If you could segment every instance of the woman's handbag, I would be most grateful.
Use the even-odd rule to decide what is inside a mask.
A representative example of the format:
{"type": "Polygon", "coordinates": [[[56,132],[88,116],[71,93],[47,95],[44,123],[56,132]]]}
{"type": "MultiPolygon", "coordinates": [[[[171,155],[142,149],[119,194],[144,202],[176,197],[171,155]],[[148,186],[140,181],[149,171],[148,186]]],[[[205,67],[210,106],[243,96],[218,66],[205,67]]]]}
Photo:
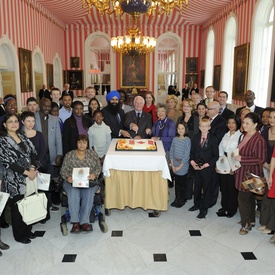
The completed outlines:
{"type": "Polygon", "coordinates": [[[258,195],[264,195],[265,193],[265,188],[266,180],[264,177],[260,177],[252,173],[248,170],[247,171],[245,174],[245,179],[242,183],[242,188],[258,195]]]}
{"type": "Polygon", "coordinates": [[[43,193],[38,193],[37,188],[36,179],[34,180],[28,180],[28,184],[33,184],[35,189],[35,193],[29,196],[25,195],[23,199],[17,202],[18,208],[24,222],[28,225],[32,224],[41,220],[45,219],[45,218],[47,214],[47,199],[45,194],[43,193]]]}

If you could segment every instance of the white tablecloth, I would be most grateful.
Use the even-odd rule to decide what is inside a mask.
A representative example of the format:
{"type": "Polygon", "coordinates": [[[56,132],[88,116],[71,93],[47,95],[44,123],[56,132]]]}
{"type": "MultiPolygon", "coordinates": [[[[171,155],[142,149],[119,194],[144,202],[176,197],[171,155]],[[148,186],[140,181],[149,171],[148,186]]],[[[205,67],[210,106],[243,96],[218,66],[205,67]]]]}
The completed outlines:
{"type": "Polygon", "coordinates": [[[113,139],[110,145],[104,161],[103,170],[104,176],[110,177],[110,169],[120,170],[125,171],[162,171],[162,178],[171,180],[170,172],[168,166],[165,155],[165,152],[161,141],[156,141],[157,151],[144,151],[140,152],[136,151],[116,151],[115,149],[118,139],[113,139]]]}

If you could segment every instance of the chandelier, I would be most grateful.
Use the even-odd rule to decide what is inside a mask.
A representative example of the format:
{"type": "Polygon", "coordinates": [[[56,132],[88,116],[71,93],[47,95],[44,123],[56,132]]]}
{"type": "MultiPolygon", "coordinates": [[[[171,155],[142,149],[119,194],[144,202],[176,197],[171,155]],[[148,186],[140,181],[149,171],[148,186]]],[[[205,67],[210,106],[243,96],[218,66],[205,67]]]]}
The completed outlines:
{"type": "Polygon", "coordinates": [[[101,16],[105,13],[110,14],[116,13],[115,14],[120,16],[126,13],[131,14],[145,14],[154,16],[155,14],[160,15],[164,13],[170,16],[170,12],[175,8],[178,8],[181,13],[188,5],[188,0],[82,0],[82,7],[88,9],[89,14],[93,5],[99,12],[101,16]]]}
{"type": "Polygon", "coordinates": [[[153,37],[146,36],[142,36],[141,33],[137,27],[136,28],[137,15],[132,15],[132,26],[129,30],[129,34],[124,36],[112,37],[111,40],[111,45],[113,49],[114,50],[119,52],[120,53],[133,56],[136,55],[141,55],[146,54],[154,50],[154,49],[156,45],[156,39],[153,37]]]}

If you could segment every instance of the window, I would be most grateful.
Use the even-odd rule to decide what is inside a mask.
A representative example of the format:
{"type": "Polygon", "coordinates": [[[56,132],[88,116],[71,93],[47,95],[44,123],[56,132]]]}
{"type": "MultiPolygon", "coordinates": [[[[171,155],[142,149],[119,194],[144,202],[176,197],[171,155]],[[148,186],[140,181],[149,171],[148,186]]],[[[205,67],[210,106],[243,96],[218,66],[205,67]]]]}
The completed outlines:
{"type": "Polygon", "coordinates": [[[260,0],[258,4],[255,9],[255,14],[253,20],[253,30],[252,34],[253,36],[251,46],[249,72],[249,81],[248,86],[251,90],[255,92],[256,98],[256,104],[264,107],[269,106],[268,89],[269,78],[272,76],[269,73],[270,69],[271,49],[273,39],[272,36],[273,31],[274,11],[274,6],[272,0],[260,0]]]}
{"type": "Polygon", "coordinates": [[[156,63],[155,67],[157,68],[156,72],[157,82],[156,80],[158,93],[155,92],[156,102],[164,102],[164,98],[166,97],[169,86],[173,86],[177,89],[181,89],[182,81],[179,77],[181,75],[180,62],[182,59],[181,55],[182,51],[182,43],[177,35],[173,34],[167,33],[158,38],[157,48],[155,52],[155,57],[156,63]]]}
{"type": "Polygon", "coordinates": [[[236,31],[237,29],[236,24],[236,20],[232,15],[228,20],[225,29],[224,43],[223,56],[222,77],[221,86],[221,90],[227,91],[228,95],[228,102],[231,103],[232,98],[233,82],[234,60],[234,48],[236,44],[236,31]]]}
{"type": "Polygon", "coordinates": [[[207,37],[206,52],[206,56],[205,79],[205,87],[210,86],[208,85],[213,85],[213,77],[214,59],[214,48],[215,40],[214,31],[212,30],[210,30],[207,37]]]}

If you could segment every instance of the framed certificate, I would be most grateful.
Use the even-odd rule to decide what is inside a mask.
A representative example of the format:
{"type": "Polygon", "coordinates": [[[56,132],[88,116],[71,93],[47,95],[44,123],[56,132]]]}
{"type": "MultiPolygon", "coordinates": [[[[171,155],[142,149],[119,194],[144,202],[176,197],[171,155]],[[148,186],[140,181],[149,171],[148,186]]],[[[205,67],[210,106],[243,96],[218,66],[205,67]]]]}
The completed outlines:
{"type": "Polygon", "coordinates": [[[89,181],[88,176],[89,178],[90,169],[89,167],[85,167],[83,168],[73,168],[73,173],[72,177],[73,181],[73,187],[82,188],[89,188],[89,181]]]}

